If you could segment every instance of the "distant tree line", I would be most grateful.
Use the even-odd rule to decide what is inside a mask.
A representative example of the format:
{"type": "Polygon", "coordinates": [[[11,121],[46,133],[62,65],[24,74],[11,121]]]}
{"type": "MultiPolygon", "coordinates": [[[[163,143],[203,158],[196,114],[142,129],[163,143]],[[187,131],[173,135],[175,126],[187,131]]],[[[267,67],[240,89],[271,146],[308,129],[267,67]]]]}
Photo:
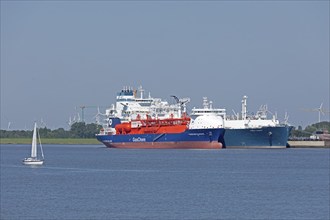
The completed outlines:
{"type": "MultiPolygon", "coordinates": [[[[101,126],[94,123],[90,124],[85,124],[85,122],[78,122],[73,124],[72,123],[70,130],[66,130],[62,128],[60,128],[53,130],[49,129],[45,127],[43,128],[39,128],[39,133],[41,138],[95,138],[95,134],[99,133],[101,126]]],[[[10,131],[6,130],[0,130],[0,137],[3,138],[31,138],[34,131],[30,130],[14,130],[10,131]]]]}
{"type": "Polygon", "coordinates": [[[298,128],[294,128],[291,132],[290,138],[291,137],[309,137],[317,131],[323,131],[328,130],[326,131],[330,132],[330,122],[325,121],[323,122],[322,122],[314,124],[308,126],[304,129],[303,130],[301,126],[298,126],[298,128]]]}
{"type": "MultiPolygon", "coordinates": [[[[42,138],[94,138],[101,128],[101,126],[94,123],[89,124],[85,124],[85,122],[79,122],[72,124],[72,125],[69,131],[62,128],[60,128],[53,130],[49,129],[45,127],[43,128],[39,128],[39,133],[42,138]]],[[[310,137],[314,132],[322,130],[326,130],[330,132],[330,122],[323,122],[318,123],[307,126],[304,130],[301,126],[292,129],[290,137],[310,137]]],[[[32,130],[16,130],[10,131],[4,130],[0,130],[0,138],[32,138],[32,130]]]]}

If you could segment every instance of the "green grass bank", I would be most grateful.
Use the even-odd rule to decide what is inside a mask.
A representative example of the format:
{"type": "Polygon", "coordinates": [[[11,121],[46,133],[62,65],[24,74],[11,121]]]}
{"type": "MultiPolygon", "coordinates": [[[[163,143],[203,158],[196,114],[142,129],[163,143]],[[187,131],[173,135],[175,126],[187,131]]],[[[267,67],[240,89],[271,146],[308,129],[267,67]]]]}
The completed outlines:
{"type": "MultiPolygon", "coordinates": [[[[75,144],[79,145],[86,144],[103,144],[93,138],[88,139],[70,138],[44,138],[40,140],[42,144],[64,144],[62,145],[69,144],[75,144]]],[[[32,139],[30,138],[1,138],[0,140],[0,144],[30,144],[32,143],[32,139]]]]}

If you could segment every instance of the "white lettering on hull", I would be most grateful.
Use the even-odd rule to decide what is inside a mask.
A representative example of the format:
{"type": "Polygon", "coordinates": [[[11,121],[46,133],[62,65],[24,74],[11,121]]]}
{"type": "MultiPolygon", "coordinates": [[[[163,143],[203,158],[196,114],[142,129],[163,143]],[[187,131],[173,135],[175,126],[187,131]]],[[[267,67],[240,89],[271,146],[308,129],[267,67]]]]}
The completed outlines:
{"type": "Polygon", "coordinates": [[[139,137],[135,138],[133,137],[132,141],[135,142],[146,142],[146,138],[143,138],[139,137]]]}

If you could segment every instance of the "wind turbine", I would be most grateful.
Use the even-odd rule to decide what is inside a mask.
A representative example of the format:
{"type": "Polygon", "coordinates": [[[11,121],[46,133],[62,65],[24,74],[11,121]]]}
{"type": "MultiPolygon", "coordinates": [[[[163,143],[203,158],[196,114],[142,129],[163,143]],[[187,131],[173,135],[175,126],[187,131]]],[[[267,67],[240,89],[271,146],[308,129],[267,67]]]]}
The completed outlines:
{"type": "Polygon", "coordinates": [[[43,120],[43,118],[41,118],[40,123],[40,127],[44,127],[45,129],[46,125],[46,124],[43,120]]]}
{"type": "Polygon", "coordinates": [[[81,122],[80,115],[78,111],[77,116],[77,122],[81,122]]]}
{"type": "Polygon", "coordinates": [[[106,114],[102,114],[100,111],[100,109],[101,108],[97,107],[97,114],[92,118],[95,118],[96,122],[96,124],[101,125],[100,118],[100,116],[106,116],[106,114]]]}
{"type": "MultiPolygon", "coordinates": [[[[85,122],[85,111],[90,108],[95,108],[99,109],[101,107],[105,107],[105,108],[108,106],[91,106],[83,105],[78,107],[81,109],[81,119],[79,116],[79,120],[80,122],[80,118],[82,122],[85,122]]],[[[77,106],[76,109],[78,108],[77,106]]]]}
{"type": "Polygon", "coordinates": [[[285,112],[284,121],[285,124],[289,124],[288,123],[289,116],[287,112],[285,112]]]}
{"type": "Polygon", "coordinates": [[[323,104],[322,102],[319,108],[307,109],[303,109],[304,111],[311,112],[318,112],[318,121],[320,124],[321,120],[321,112],[324,116],[326,113],[329,113],[329,111],[323,108],[322,109],[323,104]]]}

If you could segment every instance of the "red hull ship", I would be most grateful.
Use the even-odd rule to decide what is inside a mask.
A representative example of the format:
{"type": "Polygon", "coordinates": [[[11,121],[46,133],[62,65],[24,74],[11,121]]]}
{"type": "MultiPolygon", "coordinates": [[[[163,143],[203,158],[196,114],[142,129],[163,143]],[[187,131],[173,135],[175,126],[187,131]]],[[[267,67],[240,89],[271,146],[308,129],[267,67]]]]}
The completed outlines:
{"type": "Polygon", "coordinates": [[[114,118],[114,120],[120,123],[111,123],[113,128],[109,130],[101,130],[99,135],[98,133],[96,138],[108,147],[115,148],[161,148],[184,149],[218,149],[222,148],[222,143],[219,141],[223,139],[224,132],[224,128],[200,129],[189,129],[190,118],[184,114],[182,118],[153,119],[149,116],[145,119],[141,120],[139,116],[134,120],[127,122],[121,123],[118,118],[114,118]]]}

